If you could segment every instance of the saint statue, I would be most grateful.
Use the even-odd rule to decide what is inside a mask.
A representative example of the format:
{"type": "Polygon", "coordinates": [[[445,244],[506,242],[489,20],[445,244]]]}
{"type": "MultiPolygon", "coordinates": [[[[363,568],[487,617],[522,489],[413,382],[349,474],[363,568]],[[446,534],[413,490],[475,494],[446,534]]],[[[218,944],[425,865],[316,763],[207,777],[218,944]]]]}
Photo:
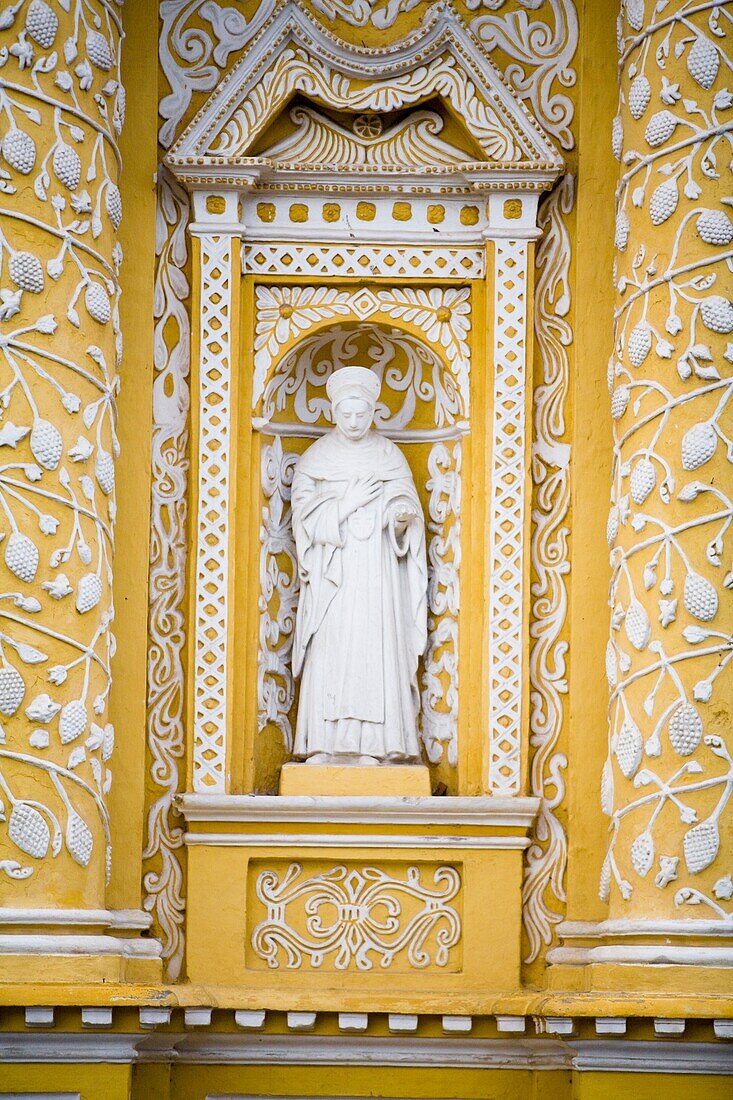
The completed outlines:
{"type": "Polygon", "coordinates": [[[380,378],[367,367],[344,367],[333,372],[326,383],[335,427],[310,446],[297,462],[292,485],[292,516],[301,588],[293,647],[293,672],[301,681],[294,755],[313,764],[419,764],[417,664],[427,641],[427,576],[424,517],[407,460],[394,443],[370,429],[380,389],[380,378]]]}

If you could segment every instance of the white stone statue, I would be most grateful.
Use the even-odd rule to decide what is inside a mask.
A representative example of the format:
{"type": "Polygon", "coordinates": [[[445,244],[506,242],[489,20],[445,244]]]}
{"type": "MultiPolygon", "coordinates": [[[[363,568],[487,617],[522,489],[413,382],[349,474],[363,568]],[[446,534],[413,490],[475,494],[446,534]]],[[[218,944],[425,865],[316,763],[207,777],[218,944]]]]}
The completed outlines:
{"type": "Polygon", "coordinates": [[[419,763],[417,665],[427,641],[427,577],[424,520],[413,478],[405,457],[394,443],[370,429],[380,389],[379,377],[366,367],[348,367],[335,370],[326,384],[336,426],[308,448],[297,462],[292,485],[292,515],[301,587],[293,650],[293,672],[301,678],[294,756],[315,764],[419,763]]]}

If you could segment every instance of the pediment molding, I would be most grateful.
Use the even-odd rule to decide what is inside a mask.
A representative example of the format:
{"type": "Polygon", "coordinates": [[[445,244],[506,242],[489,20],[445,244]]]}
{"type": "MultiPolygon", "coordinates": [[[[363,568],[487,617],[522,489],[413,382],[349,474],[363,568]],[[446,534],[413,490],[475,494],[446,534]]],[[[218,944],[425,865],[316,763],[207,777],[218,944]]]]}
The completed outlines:
{"type": "MultiPolygon", "coordinates": [[[[342,111],[385,113],[414,106],[418,111],[427,100],[439,98],[459,121],[484,155],[481,160],[463,163],[469,186],[503,186],[506,178],[525,180],[528,189],[548,188],[563,168],[562,156],[504,80],[486,51],[449,2],[433,5],[419,29],[397,43],[377,48],[360,47],[340,40],[319,25],[297,0],[288,0],[262,28],[249,47],[182,134],[166,159],[174,172],[188,184],[251,182],[269,177],[273,167],[267,157],[250,155],[257,141],[297,93],[307,98],[316,112],[320,104],[342,111]]],[[[289,168],[302,168],[296,158],[289,168]]],[[[436,167],[416,165],[425,172],[436,167]]]]}

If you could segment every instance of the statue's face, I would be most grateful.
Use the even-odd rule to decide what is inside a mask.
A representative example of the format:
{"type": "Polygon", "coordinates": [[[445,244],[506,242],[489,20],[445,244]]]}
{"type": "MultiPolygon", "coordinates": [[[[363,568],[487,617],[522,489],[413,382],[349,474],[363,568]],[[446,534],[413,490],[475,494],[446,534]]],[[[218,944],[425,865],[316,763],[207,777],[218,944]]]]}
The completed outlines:
{"type": "Polygon", "coordinates": [[[358,397],[347,397],[338,403],[334,410],[334,417],[337,428],[345,437],[351,440],[359,440],[368,432],[372,422],[373,410],[367,401],[358,397]]]}

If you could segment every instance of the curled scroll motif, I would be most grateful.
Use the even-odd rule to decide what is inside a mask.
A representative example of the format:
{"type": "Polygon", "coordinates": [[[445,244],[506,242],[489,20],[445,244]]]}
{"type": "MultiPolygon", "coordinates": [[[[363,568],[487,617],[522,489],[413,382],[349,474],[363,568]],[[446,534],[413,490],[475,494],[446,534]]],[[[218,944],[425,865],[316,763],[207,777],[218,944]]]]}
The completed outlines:
{"type": "Polygon", "coordinates": [[[231,54],[242,49],[267,20],[275,9],[275,0],[260,0],[248,21],[237,7],[211,0],[162,0],[160,7],[161,28],[159,42],[160,63],[171,90],[159,103],[159,112],[163,120],[159,134],[160,143],[165,149],[171,145],[194,94],[211,92],[221,79],[231,54]]]}
{"type": "Polygon", "coordinates": [[[322,13],[332,21],[340,18],[354,27],[365,27],[370,24],[379,29],[387,29],[393,25],[400,14],[408,12],[419,5],[424,0],[312,0],[312,5],[315,10],[322,13]]]}
{"type": "Polygon", "coordinates": [[[530,628],[530,778],[532,794],[542,799],[526,858],[523,891],[523,921],[530,949],[525,961],[530,964],[552,940],[552,927],[562,919],[565,896],[564,880],[567,858],[567,839],[559,811],[565,792],[563,773],[568,759],[558,748],[562,734],[565,711],[563,697],[567,691],[566,668],[567,642],[563,636],[568,608],[567,577],[570,569],[568,513],[570,498],[570,447],[564,440],[567,434],[566,414],[569,385],[569,349],[573,332],[566,318],[570,307],[569,269],[571,253],[567,219],[572,210],[575,194],[573,177],[567,174],[541,207],[540,226],[545,231],[536,255],[535,336],[540,355],[542,381],[535,387],[532,468],[534,487],[531,545],[532,581],[532,616],[530,628]]]}
{"type": "Polygon", "coordinates": [[[556,138],[564,149],[571,150],[575,144],[572,128],[574,113],[574,101],[557,88],[573,88],[577,78],[572,62],[578,46],[579,26],[575,0],[518,0],[519,8],[505,0],[465,0],[469,11],[490,9],[493,14],[479,14],[471,21],[471,28],[489,52],[500,50],[511,60],[503,69],[503,75],[520,98],[528,103],[536,119],[547,132],[556,138]],[[552,19],[546,22],[540,16],[540,9],[551,9],[552,19]],[[528,18],[527,11],[539,13],[536,18],[528,18]]]}
{"type": "Polygon", "coordinates": [[[732,662],[730,528],[733,521],[730,468],[733,453],[733,304],[730,300],[733,225],[725,170],[733,128],[733,96],[729,90],[731,23],[723,8],[675,0],[661,21],[646,26],[644,6],[628,2],[620,20],[621,100],[613,131],[614,151],[620,163],[616,213],[615,342],[608,373],[615,441],[612,498],[607,530],[612,566],[610,638],[606,657],[611,706],[609,748],[602,778],[601,805],[610,818],[610,839],[599,890],[624,912],[636,891],[643,896],[676,882],[675,905],[706,904],[709,916],[720,915],[727,888],[717,867],[724,817],[733,789],[733,759],[725,739],[730,725],[726,712],[732,662]]]}
{"type": "Polygon", "coordinates": [[[166,172],[159,173],[156,231],[155,332],[154,357],[151,542],[149,583],[150,595],[147,706],[147,743],[155,797],[148,810],[144,866],[144,907],[153,914],[171,980],[180,974],[184,943],[183,936],[184,907],[183,826],[175,806],[175,797],[182,787],[182,762],[185,750],[183,715],[185,692],[184,680],[186,543],[188,482],[190,327],[187,305],[189,286],[185,271],[188,255],[186,232],[189,214],[188,196],[166,172]]]}
{"type": "Polygon", "coordinates": [[[266,909],[266,917],[254,929],[250,940],[255,955],[277,970],[283,960],[288,969],[300,968],[306,959],[314,969],[330,962],[336,970],[347,970],[352,963],[362,972],[373,968],[375,957],[383,969],[389,968],[400,954],[406,953],[409,966],[415,969],[448,965],[451,950],[461,939],[461,922],[458,910],[449,904],[458,894],[461,884],[459,872],[451,866],[439,866],[433,870],[433,887],[420,881],[425,869],[408,866],[404,877],[395,877],[374,866],[351,869],[341,865],[325,873],[303,878],[302,865],[292,862],[282,876],[275,870],[263,870],[256,879],[256,896],[266,909]]]}
{"type": "Polygon", "coordinates": [[[115,731],[106,719],[115,641],[113,634],[112,565],[114,546],[117,370],[121,353],[118,274],[122,256],[116,234],[122,215],[118,178],[120,159],[117,143],[124,115],[124,92],[120,80],[121,25],[117,12],[99,0],[23,3],[6,4],[0,18],[0,190],[4,198],[0,231],[0,546],[2,576],[0,602],[0,836],[10,858],[0,860],[0,870],[15,881],[29,877],[47,859],[66,861],[65,876],[80,895],[110,874],[111,846],[106,801],[115,731]]]}
{"type": "Polygon", "coordinates": [[[260,603],[258,677],[258,725],[260,732],[270,723],[280,730],[285,750],[291,754],[293,746],[291,712],[295,696],[295,688],[291,665],[291,655],[299,589],[297,562],[291,519],[290,492],[297,453],[283,452],[281,437],[275,437],[273,443],[263,446],[261,461],[262,487],[265,503],[260,531],[260,603]]]}
{"type": "Polygon", "coordinates": [[[424,659],[421,722],[421,735],[428,759],[433,763],[439,762],[445,750],[448,763],[456,767],[458,756],[458,634],[460,543],[462,443],[458,440],[451,443],[438,442],[432,446],[428,461],[428,478],[426,486],[429,493],[428,520],[428,564],[429,574],[428,597],[428,647],[424,659]]]}

